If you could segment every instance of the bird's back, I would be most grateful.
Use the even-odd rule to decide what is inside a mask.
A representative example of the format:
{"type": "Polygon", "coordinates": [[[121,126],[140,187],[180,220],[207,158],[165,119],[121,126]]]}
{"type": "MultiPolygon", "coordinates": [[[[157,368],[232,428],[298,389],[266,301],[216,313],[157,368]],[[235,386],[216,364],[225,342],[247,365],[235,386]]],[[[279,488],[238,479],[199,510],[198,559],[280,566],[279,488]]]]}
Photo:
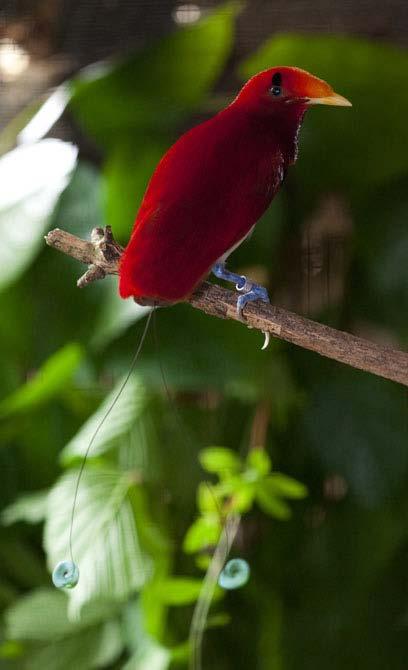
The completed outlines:
{"type": "Polygon", "coordinates": [[[230,106],[214,117],[183,135],[167,152],[155,170],[138,213],[130,241],[122,258],[120,273],[120,293],[122,297],[144,297],[173,302],[186,298],[209,272],[213,264],[243,239],[263,213],[276,193],[282,181],[285,167],[285,157],[279,147],[272,129],[268,133],[240,110],[230,106]]]}

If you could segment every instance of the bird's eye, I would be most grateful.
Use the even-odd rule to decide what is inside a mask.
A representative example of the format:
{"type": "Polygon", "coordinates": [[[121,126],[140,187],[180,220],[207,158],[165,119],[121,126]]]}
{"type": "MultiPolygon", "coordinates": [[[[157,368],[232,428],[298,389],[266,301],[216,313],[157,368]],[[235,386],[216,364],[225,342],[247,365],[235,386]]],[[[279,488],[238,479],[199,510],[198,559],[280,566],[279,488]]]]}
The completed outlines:
{"type": "Polygon", "coordinates": [[[282,74],[279,72],[275,72],[272,77],[272,86],[270,90],[271,94],[276,97],[281,95],[282,91],[282,86],[281,88],[282,80],[282,74]]]}

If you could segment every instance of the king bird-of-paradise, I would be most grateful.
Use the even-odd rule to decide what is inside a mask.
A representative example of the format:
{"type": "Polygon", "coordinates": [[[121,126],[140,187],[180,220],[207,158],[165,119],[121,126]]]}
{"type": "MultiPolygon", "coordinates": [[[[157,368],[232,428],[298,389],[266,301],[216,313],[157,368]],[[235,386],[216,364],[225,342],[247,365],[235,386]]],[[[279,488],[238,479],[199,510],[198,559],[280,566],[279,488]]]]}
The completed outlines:
{"type": "Polygon", "coordinates": [[[279,190],[288,168],[297,159],[299,131],[306,111],[313,104],[351,106],[347,99],[335,93],[327,83],[303,70],[293,67],[275,67],[257,74],[246,83],[232,103],[213,117],[182,135],[161,159],[151,179],[138,212],[130,240],[121,259],[119,289],[122,298],[132,297],[137,301],[154,304],[173,303],[186,300],[211,271],[219,278],[235,283],[240,294],[237,300],[237,309],[240,317],[246,302],[259,299],[270,302],[265,288],[227,269],[225,263],[227,257],[250,233],[279,190]]]}

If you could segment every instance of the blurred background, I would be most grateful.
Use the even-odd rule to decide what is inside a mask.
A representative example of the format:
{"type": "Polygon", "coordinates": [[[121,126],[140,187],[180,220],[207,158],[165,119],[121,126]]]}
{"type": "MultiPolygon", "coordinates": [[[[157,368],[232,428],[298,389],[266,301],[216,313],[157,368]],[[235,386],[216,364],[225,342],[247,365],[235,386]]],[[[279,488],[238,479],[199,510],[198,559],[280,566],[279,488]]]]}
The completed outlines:
{"type": "Polygon", "coordinates": [[[406,347],[408,332],[408,14],[405,0],[341,2],[325,0],[249,0],[245,3],[107,0],[2,0],[0,12],[0,455],[2,524],[0,528],[0,668],[161,670],[188,667],[186,642],[203,571],[183,539],[197,516],[196,487],[210,476],[201,469],[197,453],[210,445],[225,446],[244,457],[251,447],[265,447],[275,469],[307,485],[309,496],[274,508],[269,516],[256,503],[245,513],[233,553],[248,561],[252,575],[246,587],[223,595],[213,606],[203,646],[203,668],[277,670],[406,669],[408,654],[408,408],[405,388],[277,341],[261,353],[262,337],[239,324],[212,319],[184,304],[158,311],[134,375],[94,444],[80,486],[73,540],[82,580],[68,595],[53,588],[49,574],[56,562],[68,558],[68,531],[78,469],[93,431],[127,371],[144,325],[146,310],[118,298],[115,277],[78,291],[75,284],[84,267],[44,245],[43,235],[54,226],[86,238],[93,227],[111,224],[116,238],[125,244],[146,185],[158,158],[181,133],[228,104],[244,80],[257,71],[277,64],[298,65],[321,77],[353,102],[353,109],[314,109],[307,115],[301,135],[300,155],[282,190],[250,240],[231,256],[230,266],[267,284],[274,303],[333,326],[400,349],[406,347]]]}

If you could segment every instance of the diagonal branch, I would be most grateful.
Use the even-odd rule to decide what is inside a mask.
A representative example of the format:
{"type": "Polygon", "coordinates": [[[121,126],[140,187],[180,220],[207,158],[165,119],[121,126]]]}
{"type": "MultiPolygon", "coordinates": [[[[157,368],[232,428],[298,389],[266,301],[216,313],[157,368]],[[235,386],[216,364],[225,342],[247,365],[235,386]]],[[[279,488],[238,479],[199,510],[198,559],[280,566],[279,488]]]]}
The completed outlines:
{"type": "MultiPolygon", "coordinates": [[[[408,386],[408,353],[381,346],[355,336],[310,320],[278,307],[260,302],[245,305],[245,317],[247,325],[286,341],[315,352],[321,355],[408,386]]],[[[123,250],[114,240],[110,228],[105,229],[95,228],[92,232],[91,241],[86,241],[59,229],[54,229],[45,237],[47,244],[88,265],[88,271],[76,282],[80,288],[109,274],[118,274],[119,261],[123,250]]],[[[192,306],[210,315],[226,319],[239,320],[236,310],[236,293],[207,282],[203,282],[188,300],[192,306]]]]}

